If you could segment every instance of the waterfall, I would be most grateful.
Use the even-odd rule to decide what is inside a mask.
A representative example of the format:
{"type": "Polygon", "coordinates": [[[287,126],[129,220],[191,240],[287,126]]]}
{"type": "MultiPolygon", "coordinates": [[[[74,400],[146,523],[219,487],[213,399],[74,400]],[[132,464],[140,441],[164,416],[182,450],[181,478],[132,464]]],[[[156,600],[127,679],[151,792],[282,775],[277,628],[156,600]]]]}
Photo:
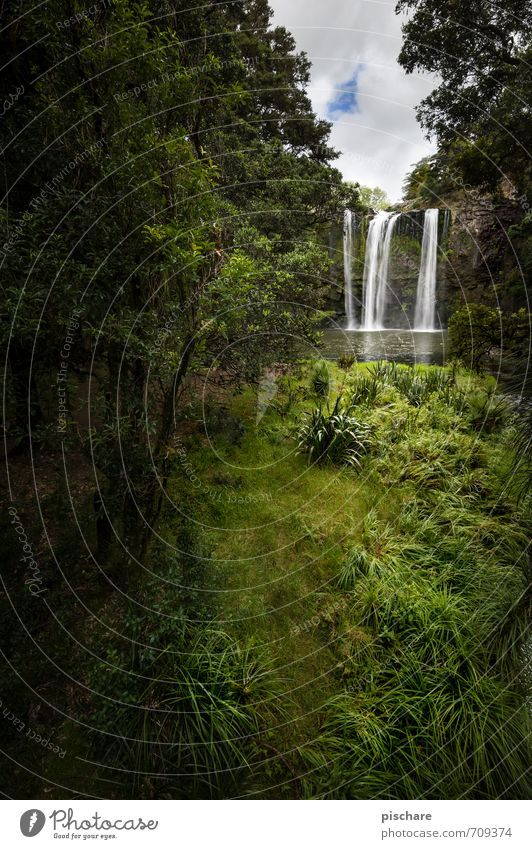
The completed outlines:
{"type": "Polygon", "coordinates": [[[389,218],[385,227],[382,254],[377,275],[378,281],[375,303],[375,325],[376,329],[382,329],[384,325],[384,317],[387,304],[388,286],[388,282],[390,266],[390,254],[392,238],[396,224],[400,216],[400,213],[395,213],[389,218]]]}
{"type": "Polygon", "coordinates": [[[352,286],[352,271],[354,242],[353,225],[353,213],[347,208],[344,213],[343,248],[344,270],[344,291],[345,311],[347,318],[347,330],[355,330],[356,326],[352,286]]]}
{"type": "MultiPolygon", "coordinates": [[[[415,308],[414,330],[431,331],[435,329],[436,317],[436,295],[438,248],[439,209],[429,209],[424,212],[404,214],[379,211],[370,221],[367,236],[363,278],[363,304],[361,329],[367,331],[382,330],[384,326],[390,288],[389,279],[394,235],[414,235],[419,231],[423,220],[422,247],[415,308]]],[[[353,292],[353,265],[355,221],[353,213],[345,209],[343,227],[344,295],[348,330],[355,330],[357,325],[353,292]]],[[[446,210],[442,224],[442,242],[450,222],[450,211],[446,210]]]]}
{"type": "Polygon", "coordinates": [[[369,226],[367,240],[363,280],[363,330],[374,330],[381,329],[386,298],[387,277],[391,239],[397,216],[387,212],[379,212],[371,221],[369,226]],[[389,239],[386,238],[391,220],[393,222],[390,232],[389,239]]]}
{"type": "Polygon", "coordinates": [[[439,209],[427,209],[425,214],[420,268],[418,280],[414,325],[414,329],[429,331],[435,329],[436,275],[437,269],[438,234],[439,209]]]}

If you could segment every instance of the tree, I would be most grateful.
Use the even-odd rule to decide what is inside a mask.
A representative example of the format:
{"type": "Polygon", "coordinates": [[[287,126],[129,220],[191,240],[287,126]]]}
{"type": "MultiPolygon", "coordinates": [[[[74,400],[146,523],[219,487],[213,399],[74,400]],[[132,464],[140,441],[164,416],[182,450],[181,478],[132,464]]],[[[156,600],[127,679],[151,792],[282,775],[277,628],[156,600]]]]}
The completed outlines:
{"type": "Polygon", "coordinates": [[[483,360],[496,348],[501,348],[504,334],[503,316],[500,310],[481,304],[472,303],[458,309],[452,316],[449,322],[449,340],[451,356],[458,358],[475,371],[480,372],[483,360]]]}
{"type": "Polygon", "coordinates": [[[484,157],[488,168],[498,171],[500,179],[504,167],[512,174],[518,185],[523,185],[523,177],[530,174],[530,159],[527,152],[529,118],[528,102],[531,79],[531,51],[529,45],[532,32],[532,6],[522,0],[510,0],[504,3],[490,3],[478,0],[398,0],[396,13],[409,12],[409,18],[403,25],[404,42],[399,57],[400,64],[410,73],[416,70],[438,74],[443,81],[419,106],[417,112],[420,122],[444,147],[460,139],[475,146],[478,158],[484,157]]]}
{"type": "Polygon", "coordinates": [[[360,200],[364,206],[375,211],[384,210],[390,206],[390,201],[384,190],[379,187],[373,187],[362,186],[359,188],[360,200]]]}
{"type": "MultiPolygon", "coordinates": [[[[270,10],[264,0],[190,8],[182,2],[115,2],[88,9],[68,0],[52,0],[36,9],[26,0],[12,4],[0,41],[6,68],[3,93],[25,88],[19,103],[7,110],[0,129],[5,195],[1,209],[5,311],[9,318],[2,342],[11,376],[20,436],[41,422],[40,397],[55,391],[63,343],[75,308],[80,312],[66,369],[64,398],[79,393],[79,381],[91,374],[91,427],[80,433],[82,446],[95,466],[95,485],[103,490],[94,503],[123,529],[128,557],[141,559],[163,498],[169,443],[186,377],[250,327],[257,329],[281,327],[288,333],[311,335],[325,261],[313,229],[356,196],[329,162],[336,155],[328,145],[329,125],[316,119],[305,91],[310,66],[305,56],[293,53],[294,41],[283,28],[270,28],[270,10]],[[28,423],[28,395],[31,389],[32,417],[28,423]]],[[[80,449],[77,426],[69,421],[60,430],[49,411],[43,422],[50,432],[80,449]]],[[[261,346],[259,359],[280,354],[273,343],[261,346]]]]}

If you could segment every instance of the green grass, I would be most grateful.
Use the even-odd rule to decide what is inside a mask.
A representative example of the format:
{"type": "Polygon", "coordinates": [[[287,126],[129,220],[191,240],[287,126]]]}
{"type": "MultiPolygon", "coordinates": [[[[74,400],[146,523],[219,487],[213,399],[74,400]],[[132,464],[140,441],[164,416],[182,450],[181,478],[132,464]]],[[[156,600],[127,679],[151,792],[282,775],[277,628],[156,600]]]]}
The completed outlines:
{"type": "Polygon", "coordinates": [[[223,399],[225,428],[213,402],[206,411],[192,405],[177,430],[185,450],[175,459],[161,535],[180,550],[174,555],[153,551],[154,571],[174,575],[176,587],[161,592],[164,610],[180,609],[192,647],[189,661],[167,662],[173,646],[183,651],[183,637],[172,624],[152,638],[163,651],[153,663],[154,681],[136,701],[188,708],[185,718],[174,717],[164,724],[164,743],[181,740],[198,743],[186,761],[161,755],[152,746],[142,762],[197,771],[198,777],[185,792],[212,796],[257,794],[268,797],[413,798],[525,796],[528,718],[523,685],[522,646],[526,616],[528,499],[514,499],[508,480],[514,424],[506,404],[495,394],[492,380],[444,369],[354,365],[347,372],[329,364],[329,409],[334,410],[336,397],[350,398],[349,412],[372,439],[353,468],[331,453],[326,463],[311,463],[297,450],[303,422],[327,402],[317,395],[313,365],[304,363],[283,378],[266,414],[258,417],[257,391],[249,387],[223,399]],[[254,691],[243,705],[241,682],[248,677],[254,691]]]}
{"type": "MultiPolygon", "coordinates": [[[[303,366],[297,391],[290,387],[290,403],[284,405],[282,391],[275,402],[284,414],[268,413],[256,426],[254,393],[250,388],[230,401],[230,413],[242,422],[246,433],[238,446],[219,435],[210,448],[199,430],[188,455],[203,486],[192,493],[186,476],[176,473],[171,485],[174,501],[183,497],[214,552],[210,587],[217,618],[239,640],[254,639],[273,656],[278,674],[285,679],[289,721],[269,731],[277,749],[298,753],[293,765],[303,773],[338,745],[331,728],[341,703],[347,730],[357,705],[350,693],[356,682],[370,680],[356,693],[371,702],[377,689],[395,716],[402,703],[409,716],[408,695],[399,683],[405,664],[438,679],[442,669],[462,677],[461,687],[478,678],[480,690],[471,689],[471,700],[482,702],[483,687],[502,691],[493,702],[496,717],[505,704],[520,705],[514,680],[523,621],[517,616],[526,583],[519,560],[526,538],[514,505],[504,492],[502,469],[508,456],[507,409],[487,381],[442,369],[377,366],[352,367],[348,375],[331,365],[331,390],[351,396],[354,414],[372,434],[375,447],[357,469],[343,469],[340,462],[311,467],[296,451],[296,431],[316,407],[314,372],[303,366]],[[401,651],[401,671],[385,672],[389,657],[401,651]],[[491,401],[498,414],[489,418],[489,406],[480,409],[487,427],[480,423],[478,399],[491,401]],[[509,688],[502,682],[504,673],[512,680],[509,688]],[[318,734],[320,744],[308,743],[318,734]]],[[[490,796],[505,769],[475,785],[471,778],[481,769],[475,758],[461,766],[451,787],[490,796]]],[[[429,792],[445,762],[432,764],[422,785],[406,777],[407,763],[399,760],[398,795],[429,792]]],[[[427,709],[440,717],[439,736],[443,735],[455,701],[434,686],[426,691],[427,709]]],[[[303,782],[307,795],[335,794],[327,767],[323,779],[307,778],[303,782]]],[[[346,756],[352,741],[345,734],[341,763],[350,763],[346,786],[353,795],[353,774],[359,776],[361,765],[346,756]]],[[[374,767],[375,791],[385,795],[391,780],[386,760],[381,768],[374,767]]],[[[373,717],[374,743],[389,736],[391,727],[373,717]]],[[[422,714],[412,720],[416,735],[423,728],[422,714]]],[[[403,742],[412,757],[414,737],[403,742]]],[[[364,771],[369,768],[370,749],[364,753],[364,771]]],[[[370,792],[365,783],[354,795],[370,792]]]]}

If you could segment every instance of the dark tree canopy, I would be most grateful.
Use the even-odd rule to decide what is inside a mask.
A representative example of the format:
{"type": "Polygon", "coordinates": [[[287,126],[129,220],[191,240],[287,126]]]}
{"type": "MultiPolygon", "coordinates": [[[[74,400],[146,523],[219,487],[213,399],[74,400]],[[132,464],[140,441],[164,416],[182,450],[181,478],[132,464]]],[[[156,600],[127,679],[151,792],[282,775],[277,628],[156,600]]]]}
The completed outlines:
{"type": "MultiPolygon", "coordinates": [[[[102,2],[91,7],[68,0],[51,0],[39,6],[20,0],[3,9],[0,50],[5,65],[0,92],[5,107],[0,128],[3,198],[0,204],[0,235],[5,321],[1,341],[14,377],[11,385],[18,437],[27,433],[27,392],[32,390],[32,429],[54,427],[45,408],[43,387],[51,385],[72,308],[80,307],[78,338],[69,362],[71,380],[93,368],[98,374],[94,395],[98,426],[84,444],[107,480],[126,480],[115,427],[128,447],[129,478],[134,499],[152,504],[146,427],[163,466],[177,395],[189,372],[201,367],[244,330],[281,327],[311,337],[328,261],[317,228],[358,198],[356,187],[345,187],[340,172],[329,163],[337,156],[329,144],[330,125],[316,118],[306,91],[310,63],[284,28],[271,25],[272,13],[265,0],[195,5],[176,0],[161,2],[102,2]],[[153,401],[148,426],[143,411],[146,396],[153,401]]],[[[128,493],[116,482],[108,493],[113,516],[125,511],[132,523],[136,521],[128,493]]],[[[268,354],[266,343],[246,351],[248,361],[237,364],[249,376],[268,354]]]]}
{"type": "Polygon", "coordinates": [[[513,116],[516,123],[527,113],[530,77],[530,38],[532,31],[532,4],[523,0],[493,3],[482,0],[400,0],[396,8],[397,13],[406,12],[411,14],[403,26],[404,42],[398,60],[408,73],[423,71],[438,74],[442,80],[439,85],[420,105],[418,115],[424,127],[441,141],[449,141],[459,134],[475,139],[496,118],[495,113],[503,107],[513,116]]]}
{"type": "Polygon", "coordinates": [[[407,72],[428,72],[440,76],[439,84],[417,109],[418,118],[429,136],[437,139],[447,167],[462,174],[470,184],[494,188],[504,175],[509,177],[521,193],[526,192],[530,181],[531,163],[528,147],[531,126],[529,105],[532,79],[532,51],[529,43],[532,30],[532,3],[517,0],[501,3],[471,0],[399,0],[396,13],[409,13],[403,26],[404,42],[398,60],[407,72]]]}

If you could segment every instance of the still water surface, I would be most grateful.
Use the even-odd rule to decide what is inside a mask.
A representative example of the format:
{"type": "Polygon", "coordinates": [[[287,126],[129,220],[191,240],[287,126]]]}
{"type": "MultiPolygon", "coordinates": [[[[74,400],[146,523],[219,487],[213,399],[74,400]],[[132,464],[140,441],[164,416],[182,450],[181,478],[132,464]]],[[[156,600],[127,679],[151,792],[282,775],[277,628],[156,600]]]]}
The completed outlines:
{"type": "Polygon", "coordinates": [[[350,331],[338,328],[328,328],[323,331],[323,357],[333,360],[343,355],[354,355],[358,361],[392,360],[403,363],[412,364],[420,363],[442,365],[446,360],[447,338],[446,331],[425,332],[405,330],[358,331],[350,331]]]}

